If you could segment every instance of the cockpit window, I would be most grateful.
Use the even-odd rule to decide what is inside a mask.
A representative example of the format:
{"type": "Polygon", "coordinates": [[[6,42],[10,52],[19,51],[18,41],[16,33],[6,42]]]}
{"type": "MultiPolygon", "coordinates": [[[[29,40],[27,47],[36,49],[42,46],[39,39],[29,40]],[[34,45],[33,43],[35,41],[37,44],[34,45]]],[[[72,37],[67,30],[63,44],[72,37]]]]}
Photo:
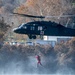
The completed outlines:
{"type": "Polygon", "coordinates": [[[25,26],[25,23],[23,23],[17,27],[19,27],[19,28],[23,27],[24,24],[25,26]]]}
{"type": "Polygon", "coordinates": [[[24,29],[27,29],[27,26],[23,26],[24,29]]]}

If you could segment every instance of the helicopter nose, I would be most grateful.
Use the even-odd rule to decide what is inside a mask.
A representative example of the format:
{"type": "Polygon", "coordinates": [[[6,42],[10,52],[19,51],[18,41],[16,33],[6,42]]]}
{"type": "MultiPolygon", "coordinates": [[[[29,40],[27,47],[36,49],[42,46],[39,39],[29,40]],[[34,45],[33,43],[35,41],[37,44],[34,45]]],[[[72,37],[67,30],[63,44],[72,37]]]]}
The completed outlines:
{"type": "Polygon", "coordinates": [[[14,27],[13,32],[17,33],[18,32],[18,28],[15,28],[14,27]]]}

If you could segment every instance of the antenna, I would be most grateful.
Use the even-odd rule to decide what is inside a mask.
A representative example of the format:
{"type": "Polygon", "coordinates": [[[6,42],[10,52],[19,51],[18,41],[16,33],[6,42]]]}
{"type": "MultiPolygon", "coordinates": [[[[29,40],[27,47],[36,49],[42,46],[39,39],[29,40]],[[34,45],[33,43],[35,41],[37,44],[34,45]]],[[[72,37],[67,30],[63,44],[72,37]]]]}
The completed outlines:
{"type": "Polygon", "coordinates": [[[70,20],[70,18],[67,20],[66,26],[67,28],[70,20]]]}

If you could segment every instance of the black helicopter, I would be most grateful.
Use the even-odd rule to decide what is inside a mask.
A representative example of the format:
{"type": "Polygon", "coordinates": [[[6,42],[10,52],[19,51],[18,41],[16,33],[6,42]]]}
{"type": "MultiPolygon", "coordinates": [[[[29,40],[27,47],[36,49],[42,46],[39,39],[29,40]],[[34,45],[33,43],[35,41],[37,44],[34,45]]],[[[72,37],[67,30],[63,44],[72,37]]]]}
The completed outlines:
{"type": "MultiPolygon", "coordinates": [[[[36,35],[45,36],[43,35],[50,36],[75,36],[75,29],[69,28],[66,27],[60,24],[54,22],[48,21],[34,21],[30,22],[22,24],[16,28],[15,28],[12,30],[16,33],[29,35],[27,36],[31,39],[36,39],[36,35]]],[[[12,14],[17,14],[23,16],[37,18],[45,18],[45,16],[36,16],[24,14],[14,13],[12,14]]],[[[67,15],[65,16],[61,16],[64,17],[70,17],[71,16],[75,17],[75,15],[67,15]]],[[[55,17],[59,17],[57,16],[52,16],[55,17]]],[[[46,17],[48,17],[47,15],[46,17]]],[[[50,17],[51,17],[51,16],[50,15],[50,17]]]]}

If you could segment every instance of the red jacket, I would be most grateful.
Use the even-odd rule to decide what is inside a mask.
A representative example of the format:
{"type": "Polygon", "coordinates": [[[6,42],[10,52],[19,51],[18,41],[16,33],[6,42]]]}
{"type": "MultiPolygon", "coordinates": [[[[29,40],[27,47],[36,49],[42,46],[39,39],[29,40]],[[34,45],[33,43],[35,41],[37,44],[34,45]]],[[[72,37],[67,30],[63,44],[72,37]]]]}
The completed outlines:
{"type": "Polygon", "coordinates": [[[39,55],[36,56],[36,57],[38,61],[41,61],[41,59],[39,55]]]}

